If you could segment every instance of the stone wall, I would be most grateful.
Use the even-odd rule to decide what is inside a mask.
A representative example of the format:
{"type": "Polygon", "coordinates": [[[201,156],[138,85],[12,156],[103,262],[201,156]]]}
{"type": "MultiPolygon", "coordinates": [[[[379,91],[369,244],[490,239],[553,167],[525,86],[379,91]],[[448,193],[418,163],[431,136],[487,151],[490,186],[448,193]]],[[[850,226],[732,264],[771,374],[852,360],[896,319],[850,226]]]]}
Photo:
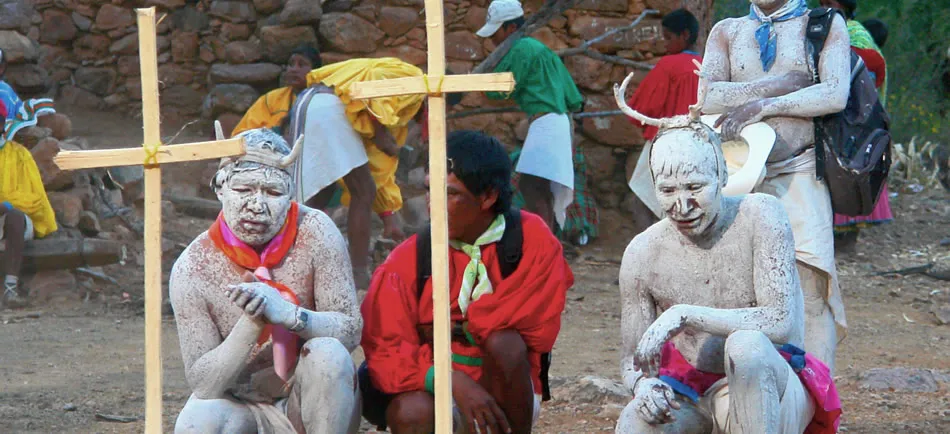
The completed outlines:
{"type": "MultiPolygon", "coordinates": [[[[0,45],[10,62],[6,79],[24,95],[55,95],[59,104],[102,109],[138,109],[141,96],[134,7],[156,6],[162,19],[158,26],[159,74],[163,112],[208,119],[242,113],[262,93],[279,85],[283,65],[294,47],[307,41],[320,47],[326,63],[357,57],[395,56],[423,67],[426,62],[423,0],[54,0],[0,0],[0,45]]],[[[622,117],[586,118],[575,139],[589,161],[591,187],[602,209],[622,209],[629,196],[625,181],[642,141],[639,130],[622,117]]],[[[626,25],[647,7],[667,12],[685,3],[677,0],[579,0],[576,6],[533,35],[554,50],[572,47],[613,27],[626,25]]],[[[445,0],[447,66],[454,72],[467,72],[494,48],[490,41],[480,39],[473,34],[483,24],[488,0],[445,0]]],[[[585,111],[615,110],[611,87],[633,69],[580,56],[563,59],[586,98],[585,111]]],[[[643,30],[616,35],[595,46],[601,52],[641,61],[653,61],[663,48],[658,38],[659,18],[644,19],[643,30]]],[[[450,127],[482,129],[495,135],[511,146],[518,144],[528,129],[523,115],[510,113],[464,117],[451,121],[450,127]]],[[[458,110],[506,105],[475,94],[467,95],[458,110]]],[[[523,0],[528,14],[542,6],[544,0],[523,0]]]]}

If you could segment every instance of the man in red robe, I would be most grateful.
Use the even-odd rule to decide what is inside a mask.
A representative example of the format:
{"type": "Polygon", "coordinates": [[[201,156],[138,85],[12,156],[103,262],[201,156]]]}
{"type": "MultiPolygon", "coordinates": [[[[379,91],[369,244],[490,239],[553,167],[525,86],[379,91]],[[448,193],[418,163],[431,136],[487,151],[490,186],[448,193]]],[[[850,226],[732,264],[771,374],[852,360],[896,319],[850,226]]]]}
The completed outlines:
{"type": "MultiPolygon", "coordinates": [[[[698,87],[698,77],[694,72],[697,68],[693,62],[703,60],[695,49],[698,33],[698,20],[686,9],[678,9],[664,16],[662,22],[662,31],[667,53],[644,78],[628,102],[630,107],[649,117],[656,118],[667,118],[688,113],[688,107],[696,103],[698,87]]],[[[647,160],[651,143],[657,133],[657,127],[643,124],[631,118],[633,123],[643,129],[643,136],[647,143],[644,147],[629,184],[636,198],[634,217],[639,233],[660,219],[662,212],[654,193],[647,160]]]]}
{"type": "MultiPolygon", "coordinates": [[[[511,165],[501,142],[480,132],[458,131],[448,135],[447,205],[450,243],[449,274],[452,323],[453,396],[455,400],[455,427],[470,433],[529,433],[539,412],[542,387],[542,357],[551,351],[558,335],[567,291],[573,284],[573,275],[562,253],[562,246],[539,216],[525,211],[511,211],[511,165]],[[520,228],[520,259],[504,278],[504,260],[510,263],[505,235],[520,228]]],[[[434,380],[432,335],[433,309],[431,280],[423,276],[424,286],[418,285],[417,234],[398,246],[377,270],[361,308],[364,320],[362,343],[367,362],[360,370],[360,384],[363,391],[363,416],[379,427],[388,426],[395,433],[433,432],[434,424],[434,380]]]]}

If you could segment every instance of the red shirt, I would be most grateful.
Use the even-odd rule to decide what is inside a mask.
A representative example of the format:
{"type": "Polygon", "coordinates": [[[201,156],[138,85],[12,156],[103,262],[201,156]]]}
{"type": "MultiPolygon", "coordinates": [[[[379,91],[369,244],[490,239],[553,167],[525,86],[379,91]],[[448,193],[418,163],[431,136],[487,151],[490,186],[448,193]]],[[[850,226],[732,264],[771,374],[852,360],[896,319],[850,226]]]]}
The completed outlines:
{"type": "Polygon", "coordinates": [[[883,86],[886,76],[886,64],[885,60],[877,50],[871,49],[861,49],[851,46],[852,50],[861,57],[866,65],[867,69],[875,75],[875,87],[879,89],[883,86]]]}
{"type": "MultiPolygon", "coordinates": [[[[702,58],[698,55],[690,52],[682,52],[677,54],[664,56],[646,76],[638,86],[634,94],[627,102],[630,107],[649,117],[656,118],[665,118],[688,113],[688,107],[696,103],[699,77],[693,72],[697,69],[692,61],[697,60],[701,62],[702,58]]],[[[647,140],[652,140],[658,132],[658,128],[654,126],[645,126],[636,120],[630,119],[633,123],[643,128],[643,137],[647,140]]]]}
{"type": "MultiPolygon", "coordinates": [[[[493,292],[482,296],[468,306],[467,315],[463,316],[458,304],[463,272],[471,259],[463,252],[449,248],[449,268],[451,315],[452,322],[468,321],[468,332],[477,344],[481,344],[494,330],[517,329],[527,345],[532,378],[536,393],[541,393],[540,372],[540,355],[551,351],[559,332],[567,291],[573,285],[573,275],[563,255],[561,244],[537,215],[521,211],[524,240],[521,261],[513,274],[502,281],[496,242],[481,247],[482,261],[486,266],[493,292]]],[[[361,342],[374,385],[381,391],[388,394],[427,390],[426,378],[433,363],[433,349],[431,343],[422,342],[416,327],[420,324],[432,325],[433,319],[432,283],[427,281],[423,294],[419,297],[416,282],[416,237],[413,236],[398,246],[375,272],[370,287],[361,307],[364,324],[361,342]]],[[[462,371],[478,382],[482,368],[471,363],[471,358],[481,358],[479,346],[467,345],[452,341],[453,369],[462,371]]]]}

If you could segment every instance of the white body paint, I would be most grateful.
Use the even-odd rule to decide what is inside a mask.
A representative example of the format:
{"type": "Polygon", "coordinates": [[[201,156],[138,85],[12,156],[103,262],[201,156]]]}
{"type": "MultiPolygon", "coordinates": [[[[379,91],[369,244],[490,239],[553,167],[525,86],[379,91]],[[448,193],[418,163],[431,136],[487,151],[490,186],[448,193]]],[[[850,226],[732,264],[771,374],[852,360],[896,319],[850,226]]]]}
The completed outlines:
{"type": "MultiPolygon", "coordinates": [[[[726,113],[742,105],[759,102],[762,110],[745,124],[730,124],[731,120],[723,122],[723,130],[737,131],[747,124],[762,120],[774,129],[778,138],[768,158],[768,163],[782,163],[814,144],[814,117],[842,111],[846,106],[850,87],[850,43],[844,19],[840,15],[835,17],[817,66],[812,63],[805,36],[805,29],[808,19],[807,15],[774,24],[777,41],[776,59],[770,71],[765,72],[761,64],[759,48],[754,36],[759,22],[745,17],[725,19],[714,26],[709,37],[703,61],[703,77],[710,82],[702,111],[706,113],[726,113]],[[815,77],[820,78],[820,83],[815,84],[815,77]]],[[[798,254],[798,266],[806,308],[806,350],[822,360],[834,372],[837,343],[844,337],[846,322],[834,262],[832,225],[824,220],[830,221],[830,199],[821,203],[823,185],[817,182],[808,184],[794,177],[810,176],[806,173],[778,175],[756,190],[777,195],[792,216],[798,254]],[[793,184],[793,188],[810,190],[793,194],[786,191],[793,184]],[[806,199],[796,202],[795,194],[806,199]]],[[[786,0],[751,0],[766,13],[786,4],[786,0]]]]}
{"type": "Polygon", "coordinates": [[[803,301],[795,264],[794,244],[788,218],[778,200],[760,193],[732,198],[721,195],[728,178],[718,139],[708,127],[697,122],[686,127],[661,131],[652,147],[651,166],[658,200],[668,216],[636,237],[625,250],[620,273],[623,351],[621,366],[625,385],[634,393],[634,399],[625,409],[617,425],[617,433],[708,433],[728,426],[729,432],[768,433],[789,432],[789,418],[810,419],[807,395],[793,395],[785,391],[801,392],[802,388],[796,377],[790,377],[788,365],[772,344],[790,343],[802,347],[804,332],[803,301]],[[660,350],[670,339],[691,365],[705,372],[725,373],[729,396],[713,401],[713,410],[727,415],[728,422],[709,417],[709,412],[673,393],[669,386],[656,378],[660,363],[660,350]]]}
{"type": "MultiPolygon", "coordinates": [[[[297,240],[282,262],[270,270],[273,280],[291,288],[300,301],[300,309],[309,319],[297,333],[303,343],[293,376],[286,385],[275,373],[271,340],[259,346],[258,339],[267,322],[288,328],[299,325],[296,306],[282,299],[277,291],[261,283],[244,283],[248,271],[230,261],[213,243],[207,233],[200,234],[180,257],[173,268],[169,284],[170,297],[174,309],[187,380],[193,394],[177,420],[175,432],[258,432],[256,403],[266,405],[272,415],[270,427],[285,427],[288,419],[309,433],[332,433],[355,432],[359,423],[359,399],[355,368],[350,354],[358,345],[362,327],[349,259],[343,237],[330,218],[321,212],[300,206],[297,240]],[[256,314],[248,313],[229,298],[229,289],[246,292],[249,306],[261,306],[256,314]]],[[[278,232],[286,219],[292,193],[289,173],[269,166],[240,164],[224,167],[217,177],[225,220],[238,238],[252,246],[264,245],[278,232]]]]}

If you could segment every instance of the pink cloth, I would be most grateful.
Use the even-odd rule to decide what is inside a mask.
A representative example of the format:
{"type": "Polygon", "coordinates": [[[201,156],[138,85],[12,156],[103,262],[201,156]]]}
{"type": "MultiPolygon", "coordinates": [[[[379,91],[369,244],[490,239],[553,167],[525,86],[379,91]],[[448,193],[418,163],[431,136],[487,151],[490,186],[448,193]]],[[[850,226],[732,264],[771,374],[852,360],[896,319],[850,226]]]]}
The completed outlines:
{"type": "Polygon", "coordinates": [[[892,222],[893,216],[889,201],[889,195],[886,185],[882,190],[876,206],[870,215],[866,216],[851,217],[838,214],[834,214],[834,225],[836,229],[842,229],[846,230],[851,227],[865,227],[871,225],[892,222]]]}
{"type": "Polygon", "coordinates": [[[803,351],[790,345],[786,344],[778,351],[789,363],[810,395],[815,401],[815,415],[803,434],[835,434],[838,430],[842,409],[840,399],[829,368],[822,361],[803,351]],[[804,356],[804,367],[801,367],[801,356],[804,356]]]}

